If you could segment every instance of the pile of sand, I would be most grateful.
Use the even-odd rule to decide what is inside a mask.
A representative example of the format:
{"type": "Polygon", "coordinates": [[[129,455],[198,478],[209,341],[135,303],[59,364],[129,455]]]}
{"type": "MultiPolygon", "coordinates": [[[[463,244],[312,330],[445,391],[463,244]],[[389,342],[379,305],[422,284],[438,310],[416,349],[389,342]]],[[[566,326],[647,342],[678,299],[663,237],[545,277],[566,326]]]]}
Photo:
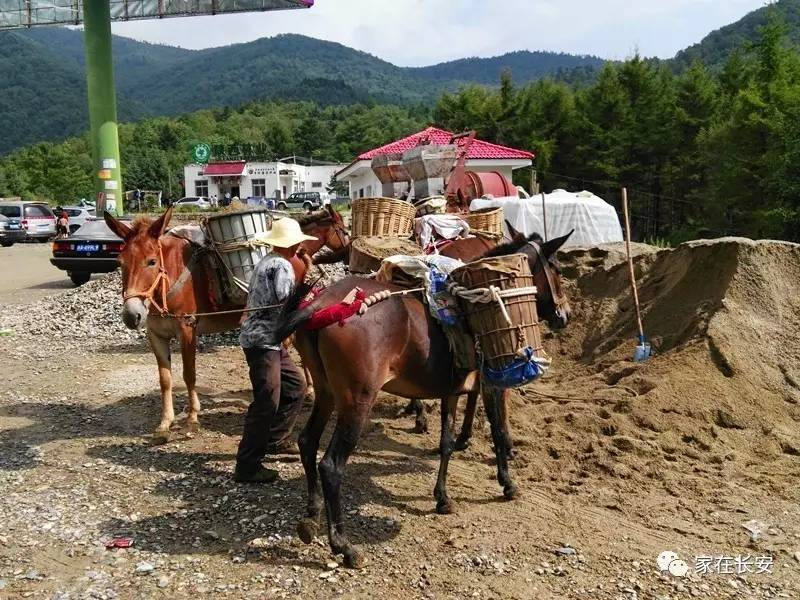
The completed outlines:
{"type": "Polygon", "coordinates": [[[565,274],[578,277],[569,283],[574,318],[567,329],[545,342],[555,361],[549,377],[515,395],[512,422],[517,445],[523,448],[517,465],[530,480],[555,483],[562,490],[598,494],[603,487],[632,487],[645,491],[649,485],[663,485],[675,495],[720,493],[709,480],[729,485],[741,478],[757,483],[766,492],[790,492],[800,475],[800,307],[800,245],[781,242],[726,238],[717,240],[689,242],[669,251],[638,245],[635,263],[646,333],[653,343],[655,355],[644,363],[632,363],[636,334],[635,319],[623,247],[573,251],[564,256],[565,274]]]}

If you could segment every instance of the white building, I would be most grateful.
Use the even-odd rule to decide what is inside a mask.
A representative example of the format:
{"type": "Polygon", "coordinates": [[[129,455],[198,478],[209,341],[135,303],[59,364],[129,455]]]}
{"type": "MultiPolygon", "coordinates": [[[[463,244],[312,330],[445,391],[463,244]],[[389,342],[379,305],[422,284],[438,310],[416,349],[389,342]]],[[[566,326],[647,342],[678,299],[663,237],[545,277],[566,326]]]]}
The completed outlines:
{"type": "Polygon", "coordinates": [[[332,176],[345,166],[341,164],[306,165],[289,162],[265,162],[224,161],[210,163],[206,165],[190,164],[184,167],[184,183],[187,196],[199,196],[223,198],[227,192],[232,197],[238,197],[243,200],[252,197],[271,198],[282,199],[295,192],[318,192],[324,194],[332,176]]]}
{"type": "MultiPolygon", "coordinates": [[[[418,145],[420,140],[426,139],[435,144],[447,144],[453,136],[450,132],[433,127],[429,127],[424,130],[361,154],[351,163],[336,173],[337,180],[350,183],[350,199],[380,196],[382,189],[381,183],[370,167],[373,156],[394,153],[401,153],[418,145]]],[[[531,166],[534,157],[532,153],[503,146],[481,140],[475,139],[469,149],[466,161],[466,169],[477,172],[499,172],[511,181],[513,170],[531,166]]]]}

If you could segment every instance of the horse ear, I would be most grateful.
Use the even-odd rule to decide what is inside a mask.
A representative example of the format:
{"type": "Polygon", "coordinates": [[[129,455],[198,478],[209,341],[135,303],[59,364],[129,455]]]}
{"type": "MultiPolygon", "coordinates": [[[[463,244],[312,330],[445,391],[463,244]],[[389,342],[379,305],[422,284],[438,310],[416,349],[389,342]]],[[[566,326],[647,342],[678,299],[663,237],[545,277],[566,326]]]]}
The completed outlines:
{"type": "Polygon", "coordinates": [[[111,214],[107,211],[104,211],[103,215],[105,223],[106,223],[110,230],[123,240],[127,240],[130,236],[133,230],[129,226],[118,220],[111,214]]]}
{"type": "Polygon", "coordinates": [[[575,231],[573,228],[570,232],[563,236],[549,240],[542,245],[542,251],[547,258],[555,254],[566,242],[575,231]]]}
{"type": "Polygon", "coordinates": [[[341,225],[345,224],[344,223],[343,219],[340,213],[334,208],[333,204],[328,204],[327,207],[329,213],[335,222],[341,225]]]}
{"type": "Polygon", "coordinates": [[[151,224],[149,228],[149,232],[151,236],[157,239],[164,234],[171,218],[173,208],[170,206],[161,217],[151,224]]]}
{"type": "Polygon", "coordinates": [[[516,240],[525,237],[525,235],[514,228],[508,220],[505,221],[506,226],[510,234],[512,240],[516,240]]]}

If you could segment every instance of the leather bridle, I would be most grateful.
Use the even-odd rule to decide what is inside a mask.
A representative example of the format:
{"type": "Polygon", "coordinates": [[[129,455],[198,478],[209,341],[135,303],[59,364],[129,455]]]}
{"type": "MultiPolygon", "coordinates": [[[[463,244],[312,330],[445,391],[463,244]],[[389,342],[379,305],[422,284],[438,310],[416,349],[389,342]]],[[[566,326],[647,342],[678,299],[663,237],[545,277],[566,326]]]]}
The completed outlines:
{"type": "Polygon", "coordinates": [[[157,241],[159,257],[158,274],[148,290],[144,291],[130,292],[123,293],[123,302],[131,298],[140,298],[145,302],[149,302],[151,306],[155,308],[162,317],[169,314],[167,306],[167,295],[170,288],[170,281],[166,271],[163,253],[163,249],[160,238],[157,241]],[[160,288],[160,304],[156,299],[156,295],[160,288]]]}
{"type": "Polygon", "coordinates": [[[534,250],[541,264],[547,283],[551,297],[555,306],[557,316],[561,318],[566,318],[568,313],[568,300],[565,294],[557,292],[557,287],[553,279],[553,274],[550,269],[549,260],[544,254],[540,245],[536,242],[530,241],[528,243],[534,250]]]}

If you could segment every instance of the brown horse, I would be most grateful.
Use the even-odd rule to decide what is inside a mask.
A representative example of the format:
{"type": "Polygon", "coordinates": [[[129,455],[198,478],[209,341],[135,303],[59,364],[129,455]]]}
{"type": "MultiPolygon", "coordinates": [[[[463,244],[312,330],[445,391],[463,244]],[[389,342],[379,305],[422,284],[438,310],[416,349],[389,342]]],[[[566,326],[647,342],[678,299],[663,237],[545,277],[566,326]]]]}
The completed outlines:
{"type": "MultiPolygon", "coordinates": [[[[479,384],[478,373],[455,372],[447,339],[421,300],[411,296],[394,296],[373,306],[362,316],[350,318],[343,327],[328,327],[314,332],[296,331],[296,346],[316,383],[315,404],[298,442],[308,485],[307,517],[298,524],[298,535],[308,544],[318,530],[322,507],[318,487],[318,472],[322,482],[330,546],[335,554],[343,554],[346,566],[360,566],[362,555],[346,537],[342,514],[341,488],[346,460],[355,449],[380,389],[405,398],[442,398],[442,425],[440,443],[440,467],[434,494],[439,514],[453,512],[453,505],[446,491],[447,467],[454,447],[453,430],[458,395],[475,390],[479,384]],[[322,433],[334,409],[337,415],[334,433],[317,471],[317,453],[322,433]]],[[[561,287],[554,254],[568,236],[544,243],[534,236],[493,249],[496,255],[519,252],[527,254],[537,289],[537,309],[555,330],[567,325],[570,309],[561,287]]],[[[506,392],[484,386],[484,401],[491,426],[497,461],[498,478],[507,499],[515,498],[517,490],[508,473],[507,436],[499,411],[506,392]]],[[[368,294],[397,287],[350,276],[334,284],[320,299],[318,308],[339,302],[357,285],[368,294]]],[[[309,307],[295,313],[286,324],[287,333],[309,316],[309,307]]]]}
{"type": "MultiPolygon", "coordinates": [[[[169,441],[171,427],[175,418],[173,404],[170,340],[177,337],[180,341],[183,364],[183,378],[188,392],[186,431],[198,430],[200,405],[196,389],[196,349],[199,335],[228,331],[237,328],[243,314],[241,306],[214,306],[208,275],[191,243],[180,237],[165,235],[172,213],[171,207],[156,221],[141,219],[129,226],[105,212],[104,217],[110,229],[126,242],[119,258],[122,270],[124,304],[121,317],[128,328],[137,329],[146,323],[148,339],[158,364],[162,406],[160,422],[154,433],[159,441],[169,441]],[[191,320],[181,316],[203,314],[191,320]]],[[[326,244],[339,251],[349,240],[341,225],[341,217],[332,210],[314,220],[306,219],[305,231],[318,238],[318,242],[310,242],[307,251],[311,254],[326,244]]],[[[305,276],[306,263],[296,257],[291,263],[299,280],[305,276]]]]}

